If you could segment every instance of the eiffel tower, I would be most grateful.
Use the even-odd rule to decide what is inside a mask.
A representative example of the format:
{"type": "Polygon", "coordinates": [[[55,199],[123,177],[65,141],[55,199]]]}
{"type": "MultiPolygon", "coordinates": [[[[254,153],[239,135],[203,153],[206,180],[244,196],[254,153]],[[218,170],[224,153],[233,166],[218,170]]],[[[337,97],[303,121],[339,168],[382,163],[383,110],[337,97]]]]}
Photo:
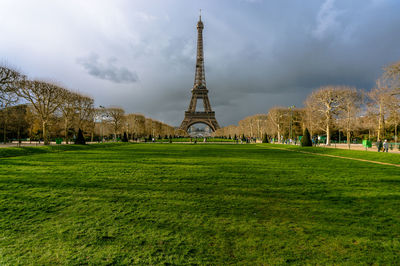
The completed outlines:
{"type": "Polygon", "coordinates": [[[192,91],[192,95],[188,110],[185,111],[185,115],[184,119],[181,124],[180,129],[181,129],[187,132],[190,126],[197,123],[202,123],[207,125],[214,131],[220,128],[220,127],[215,117],[215,113],[216,112],[212,111],[208,96],[208,91],[206,87],[205,74],[204,64],[203,41],[203,33],[204,25],[201,19],[201,13],[197,26],[198,35],[197,44],[197,54],[195,76],[194,85],[192,91]],[[197,99],[202,99],[204,107],[204,111],[196,111],[197,99]]]}

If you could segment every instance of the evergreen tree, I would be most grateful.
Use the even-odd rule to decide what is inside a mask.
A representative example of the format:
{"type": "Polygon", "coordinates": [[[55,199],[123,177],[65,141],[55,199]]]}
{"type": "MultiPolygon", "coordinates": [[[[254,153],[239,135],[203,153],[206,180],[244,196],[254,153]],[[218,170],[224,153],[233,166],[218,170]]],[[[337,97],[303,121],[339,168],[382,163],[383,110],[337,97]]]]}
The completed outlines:
{"type": "Polygon", "coordinates": [[[78,135],[76,139],[75,140],[75,144],[85,145],[86,144],[85,139],[83,135],[83,133],[81,129],[79,127],[78,135]]]}
{"type": "Polygon", "coordinates": [[[122,142],[128,142],[128,139],[127,134],[125,131],[122,139],[122,142]]]}
{"type": "Polygon", "coordinates": [[[306,127],[304,135],[301,140],[301,146],[303,147],[308,146],[312,146],[312,143],[310,134],[307,128],[306,127]]]}
{"type": "Polygon", "coordinates": [[[267,134],[264,134],[263,143],[269,143],[268,136],[267,134]]]}

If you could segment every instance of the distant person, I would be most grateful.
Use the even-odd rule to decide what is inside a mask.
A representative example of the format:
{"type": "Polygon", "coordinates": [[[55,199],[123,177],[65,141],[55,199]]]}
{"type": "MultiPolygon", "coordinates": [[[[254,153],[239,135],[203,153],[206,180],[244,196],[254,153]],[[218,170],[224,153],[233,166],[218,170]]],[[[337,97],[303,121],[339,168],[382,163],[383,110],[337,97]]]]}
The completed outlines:
{"type": "Polygon", "coordinates": [[[381,140],[379,139],[378,138],[377,143],[378,152],[380,152],[383,146],[381,140]]]}
{"type": "Polygon", "coordinates": [[[383,145],[383,147],[384,151],[383,149],[384,152],[388,152],[389,146],[389,144],[385,138],[383,145]]]}

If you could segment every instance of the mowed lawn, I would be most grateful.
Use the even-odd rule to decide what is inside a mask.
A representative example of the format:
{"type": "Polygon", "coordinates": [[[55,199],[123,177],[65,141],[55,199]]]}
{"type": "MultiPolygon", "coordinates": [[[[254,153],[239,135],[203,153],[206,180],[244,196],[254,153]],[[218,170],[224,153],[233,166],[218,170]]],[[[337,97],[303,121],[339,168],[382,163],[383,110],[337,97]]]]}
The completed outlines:
{"type": "MultiPolygon", "coordinates": [[[[189,144],[132,144],[108,145],[104,144],[57,152],[52,152],[30,150],[30,155],[24,156],[14,150],[2,151],[3,157],[9,153],[15,156],[0,158],[0,265],[109,264],[243,264],[250,265],[291,263],[296,264],[395,264],[400,262],[400,167],[274,149],[275,145],[189,144]]],[[[400,164],[400,155],[381,154],[381,160],[400,164]]],[[[340,151],[350,158],[352,151],[340,151]]],[[[364,153],[367,158],[376,154],[364,153]]],[[[364,155],[354,152],[356,158],[364,155]]]]}

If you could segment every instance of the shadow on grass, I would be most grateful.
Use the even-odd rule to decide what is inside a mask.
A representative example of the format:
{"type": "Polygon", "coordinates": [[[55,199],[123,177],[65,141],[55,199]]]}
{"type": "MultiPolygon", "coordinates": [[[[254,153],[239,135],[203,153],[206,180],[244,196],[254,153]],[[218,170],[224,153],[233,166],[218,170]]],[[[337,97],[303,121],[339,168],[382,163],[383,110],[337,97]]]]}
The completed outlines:
{"type": "Polygon", "coordinates": [[[49,146],[27,147],[20,147],[0,148],[0,158],[13,157],[32,155],[42,154],[49,153],[54,153],[70,151],[92,150],[93,149],[104,149],[117,147],[123,145],[131,145],[133,144],[117,143],[107,143],[103,144],[78,145],[71,144],[69,145],[53,145],[49,146]]]}

